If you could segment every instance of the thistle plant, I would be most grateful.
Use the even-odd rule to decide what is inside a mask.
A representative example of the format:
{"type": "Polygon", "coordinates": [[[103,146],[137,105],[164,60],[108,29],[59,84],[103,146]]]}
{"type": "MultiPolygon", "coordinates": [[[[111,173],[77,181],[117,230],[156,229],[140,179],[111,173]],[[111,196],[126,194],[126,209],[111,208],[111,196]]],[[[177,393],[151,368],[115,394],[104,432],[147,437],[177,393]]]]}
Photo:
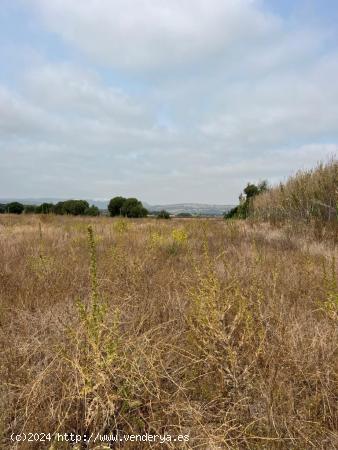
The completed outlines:
{"type": "Polygon", "coordinates": [[[103,327],[102,327],[107,310],[107,305],[100,297],[97,270],[97,266],[96,243],[92,226],[88,226],[87,231],[87,235],[90,258],[90,263],[89,268],[91,288],[90,293],[90,300],[87,306],[83,301],[79,300],[77,302],[78,311],[88,333],[89,341],[93,347],[97,348],[99,344],[101,332],[103,331],[103,327]]]}

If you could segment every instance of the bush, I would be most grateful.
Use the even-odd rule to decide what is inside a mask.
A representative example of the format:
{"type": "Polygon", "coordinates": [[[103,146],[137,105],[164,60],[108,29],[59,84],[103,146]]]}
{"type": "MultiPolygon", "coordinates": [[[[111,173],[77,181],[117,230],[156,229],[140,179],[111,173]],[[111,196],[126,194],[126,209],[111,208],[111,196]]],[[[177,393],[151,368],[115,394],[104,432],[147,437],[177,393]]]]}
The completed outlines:
{"type": "Polygon", "coordinates": [[[100,211],[99,208],[94,205],[92,205],[85,210],[84,214],[88,216],[98,216],[100,215],[100,211]]]}
{"type": "Polygon", "coordinates": [[[53,212],[58,215],[62,215],[66,213],[65,212],[63,206],[64,202],[61,201],[61,202],[56,203],[56,204],[53,209],[53,212]]]}
{"type": "Polygon", "coordinates": [[[170,214],[166,210],[162,210],[157,214],[157,218],[160,219],[170,219],[170,214]]]}
{"type": "Polygon", "coordinates": [[[66,214],[75,215],[84,215],[86,210],[90,207],[87,201],[83,200],[68,200],[63,203],[63,208],[66,214]]]}
{"type": "Polygon", "coordinates": [[[173,241],[179,244],[184,244],[186,243],[188,239],[188,235],[186,231],[184,229],[180,228],[176,229],[173,229],[172,233],[173,241]]]}
{"type": "Polygon", "coordinates": [[[52,203],[46,203],[46,202],[36,207],[36,208],[35,212],[38,214],[49,214],[53,212],[54,212],[54,204],[52,203]]]}
{"type": "Polygon", "coordinates": [[[259,195],[268,190],[268,186],[267,181],[263,181],[256,185],[249,182],[243,191],[244,194],[241,193],[239,197],[240,204],[232,209],[228,212],[224,213],[224,218],[227,219],[235,218],[244,219],[248,217],[250,209],[252,208],[252,203],[254,198],[259,195]]]}
{"type": "Polygon", "coordinates": [[[36,206],[34,205],[25,205],[24,209],[24,213],[27,214],[34,214],[36,211],[36,206]]]}
{"type": "Polygon", "coordinates": [[[237,206],[233,208],[229,211],[224,213],[224,217],[225,219],[229,219],[238,217],[238,212],[239,206],[237,206]]]}
{"type": "Polygon", "coordinates": [[[6,212],[14,214],[21,214],[24,210],[24,205],[18,202],[12,202],[6,205],[6,212]]]}

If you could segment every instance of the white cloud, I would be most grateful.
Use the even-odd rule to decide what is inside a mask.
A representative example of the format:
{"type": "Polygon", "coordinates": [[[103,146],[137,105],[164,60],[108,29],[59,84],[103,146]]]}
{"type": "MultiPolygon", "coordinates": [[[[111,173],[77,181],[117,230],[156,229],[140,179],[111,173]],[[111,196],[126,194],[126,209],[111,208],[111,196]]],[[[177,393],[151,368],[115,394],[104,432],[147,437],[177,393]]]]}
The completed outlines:
{"type": "Polygon", "coordinates": [[[275,73],[258,80],[245,80],[241,82],[236,82],[219,92],[208,117],[200,126],[201,131],[211,138],[225,140],[231,144],[273,146],[284,145],[297,139],[316,139],[321,136],[335,134],[338,130],[338,85],[336,77],[338,70],[338,54],[333,53],[328,57],[318,58],[314,64],[281,74],[275,73]]]}
{"type": "Polygon", "coordinates": [[[105,118],[109,118],[116,123],[120,123],[127,119],[128,122],[134,117],[135,121],[139,122],[146,119],[143,108],[134,102],[120,90],[103,86],[95,72],[78,68],[69,64],[37,66],[26,74],[25,79],[26,94],[34,101],[46,108],[54,110],[84,115],[98,119],[105,118]]]}
{"type": "Polygon", "coordinates": [[[6,169],[1,180],[2,195],[61,196],[108,197],[115,194],[134,195],[153,203],[187,201],[230,203],[235,201],[246,182],[266,178],[276,182],[300,167],[308,167],[337,152],[338,122],[338,50],[326,45],[330,30],[312,29],[305,24],[295,25],[265,12],[260,1],[144,0],[86,0],[29,0],[44,18],[45,26],[63,37],[66,43],[84,52],[88,58],[55,63],[48,53],[32,60],[28,70],[26,65],[16,87],[0,87],[0,150],[2,166],[6,169]],[[147,89],[136,94],[131,85],[146,81],[147,89]],[[96,62],[106,69],[106,82],[96,62]]]}
{"type": "Polygon", "coordinates": [[[185,65],[203,59],[209,55],[219,54],[239,42],[245,40],[263,39],[279,28],[279,20],[257,8],[256,1],[248,0],[171,0],[137,0],[89,0],[85,2],[81,0],[31,0],[38,8],[49,28],[58,33],[67,41],[83,51],[95,60],[110,66],[134,69],[151,69],[156,68],[162,71],[173,65],[185,65]]]}
{"type": "MultiPolygon", "coordinates": [[[[154,203],[182,201],[220,202],[234,202],[245,183],[265,178],[275,181],[292,172],[294,168],[312,165],[325,156],[335,153],[338,146],[314,144],[271,150],[262,137],[262,129],[252,131],[253,141],[243,146],[236,127],[228,126],[227,134],[221,137],[209,135],[207,139],[197,126],[190,132],[184,129],[176,132],[158,128],[152,108],[141,107],[125,94],[104,87],[97,77],[84,74],[77,68],[49,65],[31,73],[25,78],[24,89],[26,94],[22,96],[8,90],[0,89],[1,109],[1,131],[0,150],[4,172],[2,183],[5,189],[4,195],[20,195],[23,185],[26,195],[60,196],[107,197],[116,194],[137,195],[143,199],[154,203]],[[61,92],[59,97],[44,92],[44,86],[48,86],[51,92],[61,92]],[[135,110],[139,116],[139,120],[135,122],[135,110]]],[[[237,111],[233,118],[235,124],[240,122],[237,111]]],[[[274,123],[271,131],[267,123],[264,129],[273,133],[274,123]]]]}
{"type": "Polygon", "coordinates": [[[0,85],[0,128],[1,136],[10,135],[15,135],[18,133],[29,133],[36,131],[41,117],[41,111],[37,108],[31,105],[5,87],[0,85]]]}

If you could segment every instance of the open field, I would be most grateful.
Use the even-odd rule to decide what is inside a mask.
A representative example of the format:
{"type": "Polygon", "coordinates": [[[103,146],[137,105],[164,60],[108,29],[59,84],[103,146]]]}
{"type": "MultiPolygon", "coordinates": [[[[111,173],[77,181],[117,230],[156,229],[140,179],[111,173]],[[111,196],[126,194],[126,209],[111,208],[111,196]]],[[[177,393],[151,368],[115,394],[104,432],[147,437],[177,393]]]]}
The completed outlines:
{"type": "Polygon", "coordinates": [[[331,450],[338,447],[337,376],[338,258],[333,242],[315,241],[306,235],[293,234],[292,230],[239,221],[209,220],[130,220],[57,216],[1,215],[0,220],[1,397],[0,408],[1,449],[74,449],[67,443],[12,443],[9,438],[12,432],[47,432],[106,433],[121,429],[125,433],[189,435],[189,441],[146,444],[131,442],[118,444],[123,449],[155,448],[331,450]]]}

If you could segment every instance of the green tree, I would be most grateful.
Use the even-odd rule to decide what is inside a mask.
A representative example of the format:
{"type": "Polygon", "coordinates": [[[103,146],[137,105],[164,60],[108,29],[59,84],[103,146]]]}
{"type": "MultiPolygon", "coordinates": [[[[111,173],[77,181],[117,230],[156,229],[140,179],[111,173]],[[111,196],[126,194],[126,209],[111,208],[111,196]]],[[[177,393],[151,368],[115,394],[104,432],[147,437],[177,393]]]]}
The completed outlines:
{"type": "Polygon", "coordinates": [[[115,217],[113,216],[118,216],[122,214],[122,208],[126,200],[126,198],[119,196],[118,196],[111,199],[108,205],[108,209],[110,216],[115,217]]]}
{"type": "Polygon", "coordinates": [[[56,214],[64,215],[65,214],[78,216],[79,215],[85,215],[85,211],[89,208],[89,204],[87,201],[83,200],[74,200],[70,199],[72,200],[68,200],[60,202],[59,202],[54,206],[53,211],[56,214]]]}
{"type": "Polygon", "coordinates": [[[224,213],[224,218],[228,219],[232,218],[236,218],[238,216],[238,212],[239,206],[237,206],[231,209],[231,210],[224,213]]]}
{"type": "Polygon", "coordinates": [[[25,205],[24,208],[24,213],[27,214],[34,214],[36,211],[36,206],[34,205],[25,205]]]}
{"type": "Polygon", "coordinates": [[[266,180],[260,182],[256,185],[251,183],[247,183],[247,185],[239,197],[239,205],[233,208],[228,212],[224,213],[224,219],[237,218],[243,219],[247,218],[252,201],[254,197],[264,192],[268,189],[268,184],[266,180]]]}
{"type": "Polygon", "coordinates": [[[92,205],[86,209],[84,213],[84,215],[89,216],[99,216],[100,214],[100,212],[99,208],[94,205],[92,205]]]}
{"type": "Polygon", "coordinates": [[[122,206],[121,210],[121,214],[126,217],[133,218],[140,218],[145,217],[148,215],[148,211],[144,208],[142,204],[138,199],[134,198],[129,198],[127,199],[126,199],[122,206]]]}
{"type": "Polygon", "coordinates": [[[157,218],[160,219],[170,219],[170,214],[166,210],[162,210],[157,213],[157,218]]]}
{"type": "Polygon", "coordinates": [[[75,215],[75,216],[80,215],[84,215],[86,210],[89,208],[89,204],[87,201],[83,200],[67,200],[63,202],[63,206],[64,214],[75,215]]]}
{"type": "Polygon", "coordinates": [[[259,191],[258,187],[254,184],[248,183],[246,187],[243,192],[246,196],[246,199],[252,198],[253,197],[257,195],[258,195],[259,191]]]}
{"type": "Polygon", "coordinates": [[[58,215],[61,215],[66,214],[64,207],[64,202],[61,201],[57,203],[56,204],[53,209],[53,212],[58,215]]]}
{"type": "Polygon", "coordinates": [[[54,206],[56,206],[52,203],[49,203],[45,202],[40,205],[36,207],[36,213],[39,214],[49,214],[53,212],[54,212],[54,206]]]}
{"type": "Polygon", "coordinates": [[[6,205],[6,212],[14,214],[21,214],[24,210],[24,205],[18,202],[11,202],[6,205]]]}
{"type": "Polygon", "coordinates": [[[268,190],[269,187],[268,184],[267,180],[262,180],[264,181],[259,182],[257,187],[258,187],[259,194],[264,192],[268,190]]]}

